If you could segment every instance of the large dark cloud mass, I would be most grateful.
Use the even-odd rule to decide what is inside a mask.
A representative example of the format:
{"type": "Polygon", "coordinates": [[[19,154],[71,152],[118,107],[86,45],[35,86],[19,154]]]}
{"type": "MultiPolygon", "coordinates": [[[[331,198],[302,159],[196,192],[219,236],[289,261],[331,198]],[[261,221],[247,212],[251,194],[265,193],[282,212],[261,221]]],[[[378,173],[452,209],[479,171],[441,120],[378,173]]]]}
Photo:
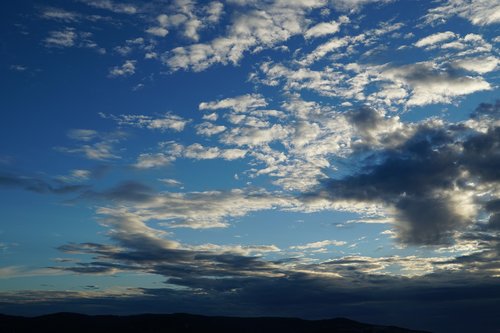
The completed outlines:
{"type": "MultiPolygon", "coordinates": [[[[365,164],[361,171],[341,179],[333,179],[325,182],[322,194],[333,200],[340,200],[344,199],[362,202],[379,202],[387,205],[395,210],[394,218],[400,241],[405,243],[431,245],[449,243],[457,231],[472,223],[472,219],[477,218],[476,210],[488,210],[492,212],[491,225],[496,226],[495,203],[484,204],[475,194],[479,191],[488,191],[494,195],[500,180],[500,128],[496,122],[499,118],[499,103],[494,104],[483,104],[477,108],[469,122],[449,125],[426,123],[419,125],[412,136],[398,146],[376,151],[363,161],[365,164]],[[470,205],[469,212],[464,209],[466,205],[470,205]]],[[[352,114],[352,119],[359,128],[370,128],[377,127],[381,120],[365,111],[352,114]],[[366,122],[375,122],[371,127],[366,122]]]]}

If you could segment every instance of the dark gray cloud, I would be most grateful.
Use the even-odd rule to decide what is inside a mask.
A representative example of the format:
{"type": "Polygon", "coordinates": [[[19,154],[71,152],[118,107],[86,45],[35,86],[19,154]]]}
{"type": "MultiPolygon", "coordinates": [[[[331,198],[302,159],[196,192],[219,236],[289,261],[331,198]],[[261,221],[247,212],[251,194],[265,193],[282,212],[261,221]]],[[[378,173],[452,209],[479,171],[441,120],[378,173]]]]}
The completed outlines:
{"type": "Polygon", "coordinates": [[[153,199],[155,194],[154,190],[148,186],[138,182],[134,181],[127,181],[119,184],[111,188],[104,191],[99,192],[95,191],[88,191],[83,194],[81,198],[93,199],[97,199],[115,201],[140,202],[144,202],[149,201],[153,199]]]}
{"type": "Polygon", "coordinates": [[[33,192],[40,193],[63,194],[79,192],[89,188],[85,185],[59,184],[56,182],[50,182],[45,180],[41,178],[32,177],[28,176],[24,176],[12,173],[0,172],[0,187],[14,188],[18,188],[33,192]]]}
{"type": "Polygon", "coordinates": [[[490,213],[489,219],[488,222],[488,227],[494,230],[496,230],[500,231],[500,199],[496,199],[490,201],[486,203],[485,207],[488,213],[490,213]]]}
{"type": "Polygon", "coordinates": [[[220,287],[221,281],[212,280],[213,287],[196,293],[170,289],[148,289],[134,290],[136,294],[123,297],[90,291],[81,293],[69,292],[29,292],[13,295],[2,295],[0,311],[4,313],[29,314],[29,315],[59,311],[74,311],[93,314],[111,313],[120,314],[184,312],[214,315],[265,316],[294,316],[313,319],[339,317],[346,317],[376,324],[387,324],[403,326],[440,333],[464,333],[475,332],[479,326],[482,333],[495,333],[500,324],[498,316],[500,296],[500,287],[495,279],[471,280],[467,284],[458,282],[448,285],[427,279],[413,280],[383,277],[370,284],[349,284],[336,280],[314,277],[303,274],[297,274],[283,278],[254,278],[236,282],[237,280],[226,281],[224,286],[220,287]],[[23,300],[30,300],[30,305],[26,304],[23,300]]]}
{"type": "Polygon", "coordinates": [[[494,104],[490,103],[481,103],[472,114],[471,117],[474,118],[489,117],[493,119],[498,119],[500,115],[500,100],[497,100],[494,104]]]}
{"type": "MultiPolygon", "coordinates": [[[[373,152],[370,156],[362,161],[363,166],[359,172],[343,178],[326,181],[320,194],[332,200],[350,200],[364,202],[376,202],[386,204],[395,210],[396,229],[400,241],[411,244],[439,244],[451,242],[456,232],[471,223],[477,212],[464,213],[464,207],[468,204],[481,206],[480,202],[466,202],[459,197],[466,192],[475,193],[476,189],[498,186],[500,179],[500,129],[494,122],[499,119],[499,103],[494,104],[481,104],[470,118],[478,123],[473,126],[461,124],[443,125],[422,124],[404,144],[391,149],[373,152]],[[485,131],[477,131],[474,126],[484,126],[485,131]]],[[[376,126],[382,120],[371,112],[364,110],[352,114],[351,120],[361,129],[376,126]]],[[[493,214],[492,225],[494,225],[497,217],[493,214]]]]}
{"type": "Polygon", "coordinates": [[[390,147],[396,146],[404,142],[411,134],[411,133],[407,127],[405,131],[401,130],[402,125],[398,117],[388,117],[376,110],[368,106],[364,106],[345,113],[346,118],[349,122],[356,130],[356,136],[363,141],[354,144],[357,149],[369,149],[375,146],[390,147]]]}

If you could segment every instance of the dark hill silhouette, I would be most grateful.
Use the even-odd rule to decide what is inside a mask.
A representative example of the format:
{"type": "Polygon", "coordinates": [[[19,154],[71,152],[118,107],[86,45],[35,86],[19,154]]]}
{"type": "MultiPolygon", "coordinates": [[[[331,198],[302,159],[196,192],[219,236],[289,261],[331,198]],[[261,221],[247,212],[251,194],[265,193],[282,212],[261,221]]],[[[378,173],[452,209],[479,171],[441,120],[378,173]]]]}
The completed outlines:
{"type": "Polygon", "coordinates": [[[205,332],[232,333],[275,333],[279,332],[296,333],[425,333],[421,331],[417,331],[389,326],[370,325],[342,318],[323,320],[306,320],[294,318],[261,317],[253,318],[231,317],[215,317],[185,314],[173,314],[165,315],[149,314],[125,316],[117,316],[105,315],[93,316],[71,313],[58,313],[36,317],[24,317],[0,315],[0,333],[19,333],[23,332],[44,333],[55,333],[59,332],[70,333],[90,332],[95,333],[108,333],[113,332],[126,333],[130,332],[139,333],[201,333],[205,332]]]}

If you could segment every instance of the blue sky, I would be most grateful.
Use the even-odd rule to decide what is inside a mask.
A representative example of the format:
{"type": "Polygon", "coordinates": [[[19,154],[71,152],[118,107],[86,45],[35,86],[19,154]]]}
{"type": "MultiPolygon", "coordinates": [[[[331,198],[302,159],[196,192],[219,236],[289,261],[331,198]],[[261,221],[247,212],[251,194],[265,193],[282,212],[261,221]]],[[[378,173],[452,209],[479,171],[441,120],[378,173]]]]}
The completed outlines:
{"type": "Polygon", "coordinates": [[[490,314],[498,309],[500,207],[499,202],[499,112],[498,91],[500,3],[484,0],[398,1],[355,0],[245,1],[150,1],[75,0],[71,1],[24,1],[2,5],[0,163],[0,312],[20,314],[38,314],[66,309],[91,313],[186,312],[239,315],[278,315],[320,318],[337,316],[446,332],[471,329],[462,322],[450,323],[451,314],[463,312],[484,323],[483,333],[500,325],[490,314]],[[399,306],[387,294],[400,295],[399,306]],[[429,318],[420,321],[412,313],[429,318]]]}

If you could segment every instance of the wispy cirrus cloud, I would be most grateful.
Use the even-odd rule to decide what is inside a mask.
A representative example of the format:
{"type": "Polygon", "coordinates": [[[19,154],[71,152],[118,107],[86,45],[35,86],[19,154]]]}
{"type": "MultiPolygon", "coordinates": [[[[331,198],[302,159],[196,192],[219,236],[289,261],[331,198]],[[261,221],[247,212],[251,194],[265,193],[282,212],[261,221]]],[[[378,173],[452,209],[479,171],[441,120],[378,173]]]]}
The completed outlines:
{"type": "Polygon", "coordinates": [[[117,122],[121,126],[129,126],[148,129],[153,130],[158,130],[162,131],[167,130],[172,130],[178,132],[184,130],[185,126],[191,121],[189,119],[185,119],[180,116],[168,112],[161,116],[137,115],[116,115],[100,113],[100,117],[107,119],[111,119],[117,122]]]}
{"type": "Polygon", "coordinates": [[[79,0],[89,6],[100,9],[108,10],[109,11],[120,14],[127,14],[131,15],[135,14],[139,12],[138,7],[133,4],[129,3],[121,2],[117,2],[109,0],[79,0]]]}
{"type": "Polygon", "coordinates": [[[441,23],[446,21],[453,16],[458,16],[463,18],[469,20],[472,24],[482,26],[496,24],[500,22],[500,6],[498,3],[486,0],[448,0],[444,1],[440,1],[438,6],[433,8],[429,9],[428,13],[424,16],[424,20],[428,23],[441,23]]]}
{"type": "Polygon", "coordinates": [[[80,143],[75,146],[71,147],[58,146],[53,148],[60,152],[74,154],[80,154],[91,160],[100,160],[119,159],[120,157],[115,152],[114,146],[126,137],[126,133],[118,131],[109,133],[100,133],[94,130],[82,129],[73,129],[68,132],[68,137],[80,143]]]}
{"type": "Polygon", "coordinates": [[[45,47],[50,48],[69,48],[73,47],[91,49],[97,50],[96,51],[101,54],[105,54],[106,50],[98,45],[93,39],[93,35],[91,32],[79,31],[72,27],[66,27],[61,30],[50,31],[47,36],[43,41],[45,47]]]}

